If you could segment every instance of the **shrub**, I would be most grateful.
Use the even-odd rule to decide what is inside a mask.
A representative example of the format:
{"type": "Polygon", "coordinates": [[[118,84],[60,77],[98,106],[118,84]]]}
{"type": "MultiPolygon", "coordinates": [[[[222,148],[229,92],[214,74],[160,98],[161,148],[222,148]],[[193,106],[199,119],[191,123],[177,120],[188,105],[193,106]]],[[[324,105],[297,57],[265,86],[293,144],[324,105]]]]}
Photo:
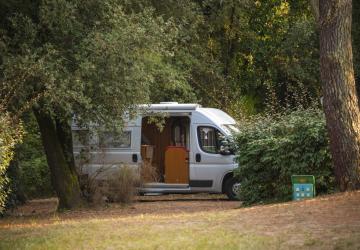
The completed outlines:
{"type": "Polygon", "coordinates": [[[6,175],[6,171],[13,157],[14,153],[14,148],[16,144],[20,142],[23,134],[22,126],[11,118],[9,114],[4,112],[0,109],[0,125],[0,214],[4,213],[3,212],[7,196],[10,191],[8,187],[9,181],[6,175]]]}
{"type": "Polygon", "coordinates": [[[104,166],[92,174],[84,174],[80,175],[80,179],[81,187],[83,194],[87,201],[94,205],[103,205],[104,201],[113,202],[118,202],[126,204],[131,203],[137,193],[137,189],[141,184],[139,169],[138,168],[125,165],[123,166],[117,166],[114,169],[113,166],[108,166],[104,165],[104,166]]]}
{"type": "Polygon", "coordinates": [[[286,114],[269,117],[257,117],[242,123],[240,127],[241,131],[235,139],[238,152],[237,159],[239,166],[234,174],[240,179],[242,183],[239,194],[239,198],[247,205],[255,203],[263,203],[290,200],[292,191],[291,182],[291,175],[298,174],[309,174],[315,176],[317,193],[327,193],[333,191],[334,187],[334,177],[328,145],[328,140],[323,112],[317,109],[310,109],[306,110],[299,110],[286,114]]]}
{"type": "Polygon", "coordinates": [[[138,169],[127,165],[121,167],[117,170],[109,181],[109,188],[107,196],[110,201],[119,202],[127,204],[132,202],[137,192],[137,189],[140,185],[140,174],[138,173],[138,169]]]}
{"type": "Polygon", "coordinates": [[[40,134],[34,115],[30,112],[24,112],[21,117],[23,125],[24,135],[22,139],[22,143],[17,145],[14,151],[14,156],[7,170],[8,185],[9,194],[8,192],[6,203],[6,210],[13,209],[17,206],[25,203],[27,199],[49,197],[55,194],[52,187],[50,177],[50,172],[41,141],[40,134]]]}
{"type": "Polygon", "coordinates": [[[51,183],[50,172],[41,140],[41,138],[38,126],[34,116],[32,113],[27,113],[25,117],[23,117],[24,127],[26,133],[23,139],[23,143],[16,148],[15,159],[19,169],[19,175],[17,176],[19,184],[28,198],[40,198],[49,197],[55,194],[51,183]]]}
{"type": "Polygon", "coordinates": [[[157,167],[153,166],[152,163],[144,159],[141,166],[140,173],[141,182],[143,183],[156,182],[160,182],[160,175],[158,172],[157,167]]]}

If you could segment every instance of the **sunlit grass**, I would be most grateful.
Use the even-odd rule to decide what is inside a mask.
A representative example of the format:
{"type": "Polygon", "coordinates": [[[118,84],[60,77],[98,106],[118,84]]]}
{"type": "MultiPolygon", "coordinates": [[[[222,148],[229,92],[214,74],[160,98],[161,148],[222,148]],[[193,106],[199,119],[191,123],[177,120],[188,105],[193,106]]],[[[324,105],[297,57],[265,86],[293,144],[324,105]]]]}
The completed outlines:
{"type": "Polygon", "coordinates": [[[109,249],[214,249],[224,248],[225,249],[237,249],[264,248],[268,246],[275,249],[279,242],[277,238],[252,234],[242,234],[233,228],[226,228],[222,221],[227,221],[230,215],[222,212],[218,214],[206,213],[201,213],[194,215],[185,214],[164,216],[142,215],[124,218],[93,219],[86,221],[69,220],[53,224],[37,225],[33,227],[18,227],[1,231],[0,241],[0,248],[7,249],[19,248],[32,249],[92,249],[96,248],[109,249]]]}
{"type": "Polygon", "coordinates": [[[359,202],[360,192],[356,192],[349,195],[330,196],[306,201],[214,211],[203,211],[191,213],[176,212],[168,214],[157,213],[149,214],[117,214],[106,216],[109,211],[105,209],[102,213],[92,217],[88,214],[91,210],[74,213],[70,212],[70,216],[63,216],[59,213],[52,216],[36,218],[9,217],[0,222],[0,249],[310,249],[360,249],[360,225],[359,202]]]}

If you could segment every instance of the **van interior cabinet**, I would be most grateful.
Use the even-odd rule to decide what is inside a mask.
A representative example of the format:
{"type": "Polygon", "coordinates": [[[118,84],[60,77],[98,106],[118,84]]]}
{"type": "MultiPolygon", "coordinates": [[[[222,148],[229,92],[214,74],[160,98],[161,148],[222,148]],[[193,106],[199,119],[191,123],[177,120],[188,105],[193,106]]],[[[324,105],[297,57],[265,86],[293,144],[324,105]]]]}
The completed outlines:
{"type": "Polygon", "coordinates": [[[189,179],[188,152],[185,147],[172,146],[168,146],[165,152],[165,183],[174,183],[185,184],[189,183],[189,179]]]}

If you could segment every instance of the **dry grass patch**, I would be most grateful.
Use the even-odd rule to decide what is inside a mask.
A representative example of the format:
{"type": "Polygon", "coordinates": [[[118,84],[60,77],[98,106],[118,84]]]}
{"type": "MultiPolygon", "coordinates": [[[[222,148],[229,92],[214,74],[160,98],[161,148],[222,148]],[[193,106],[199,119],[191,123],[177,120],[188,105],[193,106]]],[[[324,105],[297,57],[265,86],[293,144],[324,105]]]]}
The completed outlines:
{"type": "Polygon", "coordinates": [[[114,206],[101,210],[93,210],[74,211],[63,214],[53,214],[41,217],[8,217],[0,222],[0,249],[14,248],[23,249],[290,249],[360,249],[360,192],[348,193],[322,197],[307,201],[286,203],[245,208],[238,208],[240,204],[227,201],[218,196],[211,200],[210,194],[203,199],[199,196],[178,196],[144,197],[142,202],[136,202],[132,206],[123,208],[114,206]],[[193,210],[185,210],[186,207],[193,210]]]}

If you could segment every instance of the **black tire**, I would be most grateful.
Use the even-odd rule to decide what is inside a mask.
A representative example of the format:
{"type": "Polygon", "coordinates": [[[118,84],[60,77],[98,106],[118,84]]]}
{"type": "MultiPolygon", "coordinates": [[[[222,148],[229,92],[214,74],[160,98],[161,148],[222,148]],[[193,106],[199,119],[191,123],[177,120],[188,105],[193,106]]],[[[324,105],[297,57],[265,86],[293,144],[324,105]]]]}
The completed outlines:
{"type": "Polygon", "coordinates": [[[240,182],[236,179],[232,177],[227,180],[226,181],[224,185],[224,193],[228,196],[229,200],[239,200],[239,199],[235,190],[239,188],[240,182]]]}

